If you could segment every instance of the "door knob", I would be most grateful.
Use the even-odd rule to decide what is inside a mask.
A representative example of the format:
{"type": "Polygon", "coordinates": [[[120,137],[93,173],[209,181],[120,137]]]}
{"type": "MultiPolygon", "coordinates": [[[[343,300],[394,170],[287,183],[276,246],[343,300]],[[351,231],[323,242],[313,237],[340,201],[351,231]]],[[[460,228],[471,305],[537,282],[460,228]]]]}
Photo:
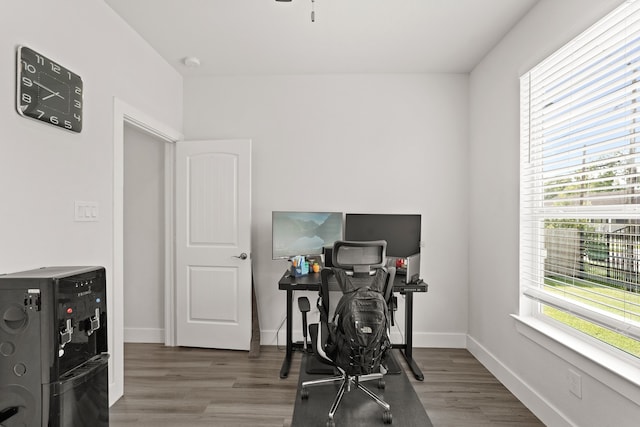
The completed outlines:
{"type": "Polygon", "coordinates": [[[240,256],[234,256],[239,259],[244,260],[248,258],[248,255],[244,252],[239,255],[240,256]]]}

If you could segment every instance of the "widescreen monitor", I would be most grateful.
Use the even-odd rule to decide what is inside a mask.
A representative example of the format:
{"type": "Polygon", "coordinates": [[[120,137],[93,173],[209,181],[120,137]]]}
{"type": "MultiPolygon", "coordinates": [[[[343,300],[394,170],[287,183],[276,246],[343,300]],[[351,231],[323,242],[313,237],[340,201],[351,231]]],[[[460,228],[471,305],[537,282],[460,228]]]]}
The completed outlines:
{"type": "Polygon", "coordinates": [[[387,240],[387,256],[392,257],[405,258],[420,252],[421,228],[421,214],[361,214],[347,213],[345,219],[345,240],[363,241],[374,240],[387,240]]]}
{"type": "Polygon", "coordinates": [[[305,212],[283,211],[272,211],[272,259],[288,259],[300,255],[322,255],[324,246],[332,246],[335,241],[343,239],[343,212],[305,212]]]}

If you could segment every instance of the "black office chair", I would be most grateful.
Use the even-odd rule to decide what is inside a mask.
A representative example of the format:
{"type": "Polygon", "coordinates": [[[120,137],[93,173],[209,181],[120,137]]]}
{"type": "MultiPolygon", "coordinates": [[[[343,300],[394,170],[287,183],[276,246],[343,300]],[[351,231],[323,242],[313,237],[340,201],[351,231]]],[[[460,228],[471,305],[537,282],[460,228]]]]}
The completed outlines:
{"type": "MultiPolygon", "coordinates": [[[[332,255],[332,268],[323,268],[321,272],[321,285],[317,304],[320,314],[320,323],[309,325],[311,338],[315,354],[322,361],[335,367],[339,373],[333,377],[303,382],[301,388],[301,399],[309,399],[309,387],[327,384],[340,383],[337,394],[329,410],[327,426],[334,427],[334,416],[346,391],[351,391],[353,385],[371,398],[384,410],[382,418],[385,424],[392,424],[391,406],[367,388],[362,383],[366,381],[378,380],[378,388],[384,389],[385,385],[383,377],[386,372],[384,357],[391,346],[388,334],[389,325],[387,303],[390,299],[395,275],[395,267],[385,267],[386,257],[386,241],[355,242],[339,241],[334,244],[332,255]],[[384,330],[382,336],[378,335],[375,342],[368,342],[367,346],[374,349],[373,358],[366,356],[366,366],[362,366],[364,357],[354,356],[353,346],[358,347],[358,340],[349,340],[348,349],[343,345],[338,344],[337,331],[344,326],[339,322],[346,322],[345,316],[335,316],[329,323],[329,279],[334,276],[343,292],[343,296],[336,309],[337,312],[344,298],[356,288],[366,287],[366,291],[375,291],[382,295],[384,310],[384,330]]],[[[365,324],[359,324],[358,330],[370,331],[372,328],[365,324]]],[[[364,347],[357,348],[354,354],[364,354],[364,347]]]]}

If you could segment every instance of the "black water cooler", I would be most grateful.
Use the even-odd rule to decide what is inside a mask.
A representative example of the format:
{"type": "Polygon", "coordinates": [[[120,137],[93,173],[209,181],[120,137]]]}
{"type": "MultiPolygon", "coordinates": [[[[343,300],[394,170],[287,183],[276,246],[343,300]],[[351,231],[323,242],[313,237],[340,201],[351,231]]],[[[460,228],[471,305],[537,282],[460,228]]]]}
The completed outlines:
{"type": "Polygon", "coordinates": [[[47,267],[34,270],[0,276],[0,427],[105,427],[109,426],[108,399],[107,307],[105,271],[103,267],[47,267]]]}

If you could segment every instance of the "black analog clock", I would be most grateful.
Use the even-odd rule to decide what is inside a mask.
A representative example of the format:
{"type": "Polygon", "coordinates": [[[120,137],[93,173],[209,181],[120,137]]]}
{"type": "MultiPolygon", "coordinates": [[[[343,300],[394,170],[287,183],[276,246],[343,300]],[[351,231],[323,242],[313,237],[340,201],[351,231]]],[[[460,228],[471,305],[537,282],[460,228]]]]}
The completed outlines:
{"type": "Polygon", "coordinates": [[[20,115],[42,121],[71,131],[78,132],[82,131],[83,91],[83,83],[81,77],[55,62],[27,47],[19,46],[17,56],[17,110],[20,115]]]}

